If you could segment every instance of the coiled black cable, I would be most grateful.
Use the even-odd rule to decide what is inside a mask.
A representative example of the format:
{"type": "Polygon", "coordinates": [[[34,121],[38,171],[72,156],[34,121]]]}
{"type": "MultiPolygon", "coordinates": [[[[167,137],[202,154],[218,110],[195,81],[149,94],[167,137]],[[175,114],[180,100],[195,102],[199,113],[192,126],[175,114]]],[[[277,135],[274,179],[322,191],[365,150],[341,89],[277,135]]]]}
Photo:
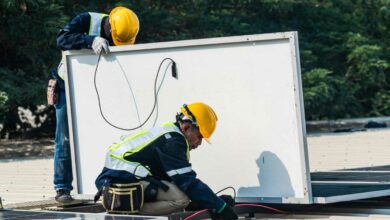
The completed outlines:
{"type": "Polygon", "coordinates": [[[153,107],[151,111],[145,121],[143,122],[138,126],[131,128],[123,128],[113,124],[104,116],[101,106],[101,103],[99,93],[97,87],[96,80],[97,72],[102,53],[100,53],[98,57],[97,63],[95,68],[94,77],[94,83],[96,94],[97,94],[98,102],[100,113],[102,117],[105,121],[107,123],[111,126],[118,129],[128,131],[135,130],[142,127],[142,126],[146,124],[151,117],[156,107],[157,103],[158,96],[157,95],[157,81],[160,70],[162,65],[166,60],[170,60],[171,62],[170,64],[174,66],[176,65],[174,60],[170,58],[165,58],[160,62],[156,75],[154,82],[154,102],[153,107]]]}

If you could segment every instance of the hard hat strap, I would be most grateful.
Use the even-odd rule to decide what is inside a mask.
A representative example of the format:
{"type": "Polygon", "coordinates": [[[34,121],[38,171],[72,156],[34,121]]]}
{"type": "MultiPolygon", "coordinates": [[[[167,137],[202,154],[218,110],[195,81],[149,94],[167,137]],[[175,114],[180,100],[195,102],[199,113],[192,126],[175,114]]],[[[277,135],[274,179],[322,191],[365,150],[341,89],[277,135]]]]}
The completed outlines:
{"type": "Polygon", "coordinates": [[[185,122],[185,121],[192,124],[193,125],[197,127],[198,127],[197,123],[193,121],[190,117],[187,116],[182,113],[177,113],[176,116],[176,122],[178,123],[185,122]]]}
{"type": "Polygon", "coordinates": [[[195,117],[190,110],[186,104],[183,105],[183,106],[187,112],[188,114],[191,118],[194,124],[197,124],[196,118],[195,117]]]}

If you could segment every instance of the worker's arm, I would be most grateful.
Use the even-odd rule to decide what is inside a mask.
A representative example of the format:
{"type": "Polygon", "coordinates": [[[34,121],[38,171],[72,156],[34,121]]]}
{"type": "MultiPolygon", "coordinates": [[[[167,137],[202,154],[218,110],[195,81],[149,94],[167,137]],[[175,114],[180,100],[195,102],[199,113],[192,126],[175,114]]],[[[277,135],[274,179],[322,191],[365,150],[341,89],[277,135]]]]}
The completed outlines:
{"type": "Polygon", "coordinates": [[[164,169],[167,174],[171,179],[192,201],[196,201],[204,207],[212,210],[217,213],[219,213],[223,210],[226,205],[224,201],[214,194],[212,190],[204,183],[200,180],[196,178],[196,173],[192,169],[191,165],[187,159],[187,148],[185,140],[183,136],[173,135],[172,134],[172,138],[168,139],[165,145],[156,148],[162,163],[164,169]]]}
{"type": "Polygon", "coordinates": [[[92,36],[88,35],[91,16],[86,12],[77,16],[60,31],[57,36],[57,46],[62,50],[70,50],[87,49],[91,49],[93,41],[96,36],[92,36]]]}

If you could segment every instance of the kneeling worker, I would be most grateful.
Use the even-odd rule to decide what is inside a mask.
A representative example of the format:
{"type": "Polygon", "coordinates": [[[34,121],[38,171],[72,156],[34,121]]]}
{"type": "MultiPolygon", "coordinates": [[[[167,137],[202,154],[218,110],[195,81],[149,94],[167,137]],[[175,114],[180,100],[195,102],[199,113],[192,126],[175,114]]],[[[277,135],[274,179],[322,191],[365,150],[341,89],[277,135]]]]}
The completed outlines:
{"type": "Polygon", "coordinates": [[[189,151],[197,148],[202,142],[203,138],[207,140],[211,137],[216,127],[217,117],[215,113],[211,107],[203,103],[192,103],[181,108],[181,113],[176,115],[176,122],[167,122],[160,127],[156,127],[148,131],[141,131],[130,136],[121,142],[110,146],[109,151],[106,157],[105,167],[96,180],[96,186],[101,193],[103,190],[103,205],[105,202],[105,189],[112,189],[111,186],[120,185],[125,185],[131,183],[140,183],[144,192],[142,199],[145,203],[140,208],[139,213],[147,215],[166,215],[174,212],[181,211],[186,208],[190,201],[197,203],[202,208],[209,208],[218,218],[229,219],[237,219],[238,217],[232,208],[223,200],[214,194],[210,188],[200,180],[196,178],[196,173],[192,169],[189,159],[189,151]]]}

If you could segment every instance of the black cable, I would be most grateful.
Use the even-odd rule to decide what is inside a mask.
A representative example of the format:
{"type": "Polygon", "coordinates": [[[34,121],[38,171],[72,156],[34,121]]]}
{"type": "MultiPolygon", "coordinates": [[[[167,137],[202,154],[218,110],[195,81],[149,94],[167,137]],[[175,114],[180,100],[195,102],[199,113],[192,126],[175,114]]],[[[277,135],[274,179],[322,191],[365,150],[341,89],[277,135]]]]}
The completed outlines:
{"type": "Polygon", "coordinates": [[[134,130],[135,130],[141,127],[146,124],[152,115],[156,107],[157,99],[158,98],[157,95],[156,88],[158,76],[162,65],[166,60],[170,60],[172,65],[173,64],[176,62],[173,59],[169,58],[165,58],[160,62],[156,75],[154,83],[154,104],[152,109],[150,113],[144,122],[140,124],[140,125],[133,128],[123,128],[115,125],[108,121],[108,120],[104,115],[102,111],[99,93],[97,87],[96,80],[97,72],[102,53],[103,52],[100,52],[95,69],[94,76],[94,83],[96,94],[97,94],[99,107],[100,113],[103,119],[111,126],[118,129],[127,131],[134,130]]]}
{"type": "MultiPolygon", "coordinates": [[[[163,74],[162,79],[159,86],[157,90],[157,95],[158,95],[164,81],[167,71],[169,67],[169,65],[167,65],[166,70],[165,68],[164,75],[163,74]]],[[[156,110],[155,118],[153,124],[153,126],[154,128],[158,119],[159,109],[158,100],[157,98],[156,108],[155,112],[156,110]]],[[[173,69],[177,70],[175,69],[177,68],[172,66],[176,63],[174,61],[171,66],[172,72],[172,77],[176,78],[177,80],[177,76],[174,75],[173,69]]]]}

